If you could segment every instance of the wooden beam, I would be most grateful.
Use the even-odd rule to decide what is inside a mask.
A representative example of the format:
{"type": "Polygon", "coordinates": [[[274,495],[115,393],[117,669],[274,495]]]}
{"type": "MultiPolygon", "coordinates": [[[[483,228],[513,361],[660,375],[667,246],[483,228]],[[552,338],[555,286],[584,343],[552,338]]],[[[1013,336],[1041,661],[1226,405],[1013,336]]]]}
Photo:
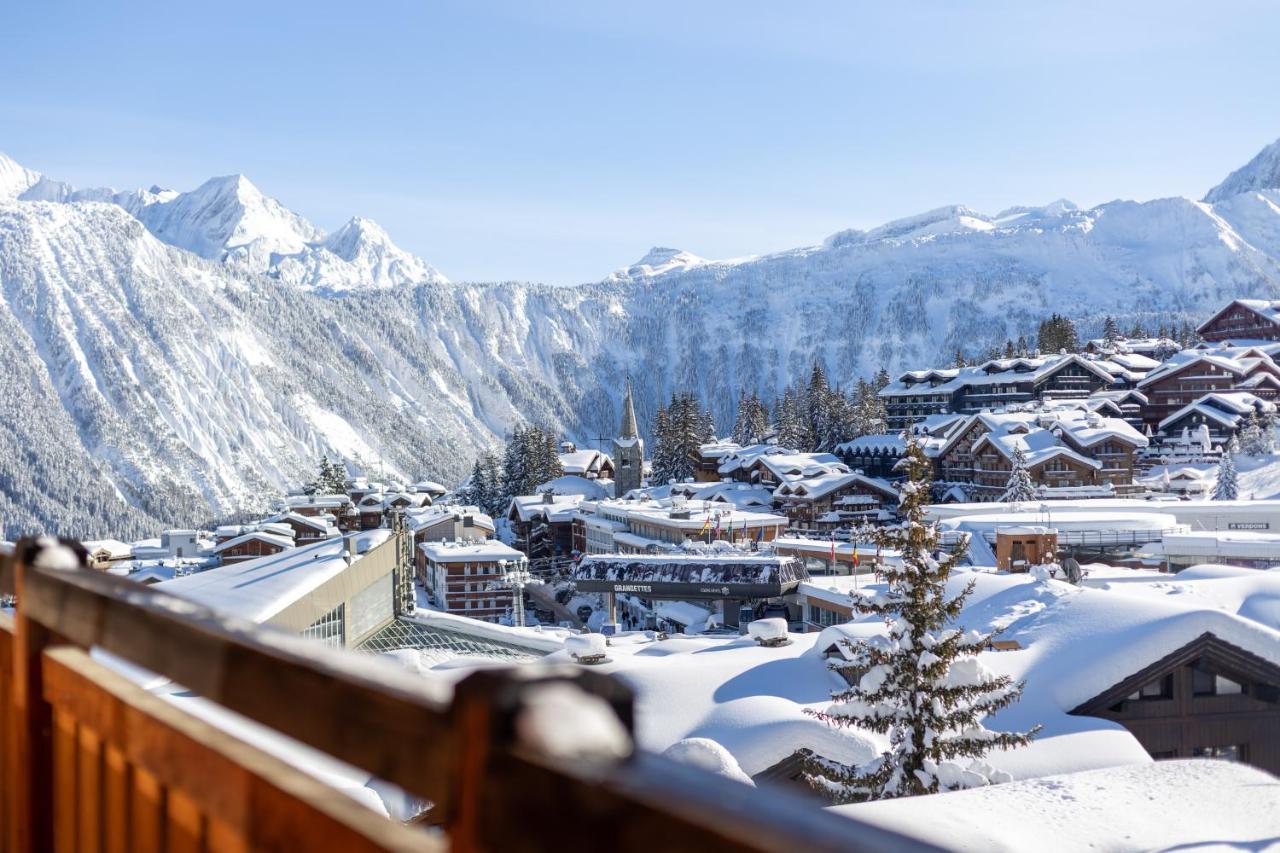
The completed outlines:
{"type": "MultiPolygon", "coordinates": [[[[201,846],[215,836],[242,838],[247,850],[340,849],[354,851],[442,851],[442,841],[422,830],[400,826],[296,768],[173,706],[74,648],[60,647],[45,653],[47,699],[57,708],[58,719],[93,731],[97,751],[118,749],[135,780],[133,829],[155,843],[164,835],[169,850],[201,846]]],[[[79,803],[79,816],[101,814],[79,803]]],[[[94,770],[92,780],[100,780],[110,775],[94,770]]],[[[74,797],[68,813],[77,815],[74,797]]]]}

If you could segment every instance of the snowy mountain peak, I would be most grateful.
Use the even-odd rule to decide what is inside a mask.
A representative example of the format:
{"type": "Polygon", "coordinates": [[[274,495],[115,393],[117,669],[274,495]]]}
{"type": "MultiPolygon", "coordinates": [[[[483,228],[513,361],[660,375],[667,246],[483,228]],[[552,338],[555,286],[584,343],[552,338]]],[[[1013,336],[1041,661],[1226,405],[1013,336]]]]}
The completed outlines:
{"type": "Polygon", "coordinates": [[[653,277],[677,270],[684,270],[707,264],[709,261],[685,250],[666,247],[653,247],[637,262],[614,276],[632,278],[653,277]]]}
{"type": "Polygon", "coordinates": [[[41,174],[25,168],[0,151],[0,200],[11,200],[15,199],[41,180],[41,174]]]}
{"type": "Polygon", "coordinates": [[[272,271],[278,278],[303,288],[326,294],[339,294],[362,289],[383,289],[402,286],[412,286],[426,282],[443,284],[449,282],[441,273],[421,259],[397,247],[383,228],[372,220],[356,216],[324,240],[310,245],[300,252],[277,258],[272,271]]]}
{"type": "Polygon", "coordinates": [[[1244,166],[1234,171],[1204,196],[1203,201],[1209,203],[1217,203],[1247,192],[1280,188],[1280,139],[1264,148],[1244,166]]]}
{"type": "Polygon", "coordinates": [[[387,232],[373,220],[355,216],[324,240],[325,248],[347,261],[353,260],[362,249],[379,246],[393,246],[391,239],[387,232]]]}
{"type": "Polygon", "coordinates": [[[305,219],[264,194],[245,176],[237,174],[212,178],[192,191],[178,194],[166,201],[146,206],[136,214],[155,235],[164,241],[207,258],[234,261],[257,271],[265,271],[273,254],[291,254],[304,250],[308,244],[323,239],[324,233],[305,219]]]}

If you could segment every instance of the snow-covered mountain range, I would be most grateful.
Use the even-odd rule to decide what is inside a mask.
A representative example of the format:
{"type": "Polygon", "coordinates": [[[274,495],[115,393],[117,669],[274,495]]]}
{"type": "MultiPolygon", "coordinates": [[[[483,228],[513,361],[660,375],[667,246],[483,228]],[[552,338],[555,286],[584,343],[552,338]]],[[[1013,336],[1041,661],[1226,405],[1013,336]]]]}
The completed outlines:
{"type": "Polygon", "coordinates": [[[583,441],[613,434],[623,382],[631,376],[642,428],[673,389],[697,391],[726,426],[740,388],[770,397],[821,358],[837,380],[947,361],[958,347],[975,354],[1034,330],[1040,318],[1057,311],[1097,327],[1106,312],[1128,320],[1199,319],[1231,297],[1280,295],[1280,149],[1278,142],[1199,200],[1114,201],[1085,211],[1066,201],[986,215],[961,206],[946,207],[864,231],[843,231],[814,246],[763,256],[715,262],[678,249],[660,248],[593,285],[452,284],[427,263],[401,250],[371,221],[355,218],[329,236],[240,176],[212,179],[193,191],[75,189],[0,157],[0,344],[7,366],[0,410],[0,535],[44,527],[79,535],[139,535],[168,522],[191,523],[259,508],[279,491],[300,482],[321,452],[339,454],[364,472],[449,480],[464,473],[474,455],[520,419],[548,423],[583,441]]]}

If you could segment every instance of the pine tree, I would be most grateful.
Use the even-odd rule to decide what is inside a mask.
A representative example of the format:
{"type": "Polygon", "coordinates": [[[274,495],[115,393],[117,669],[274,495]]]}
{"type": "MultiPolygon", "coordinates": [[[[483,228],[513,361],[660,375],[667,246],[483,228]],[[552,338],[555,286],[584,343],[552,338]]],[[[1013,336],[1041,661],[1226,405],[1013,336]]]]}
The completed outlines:
{"type": "Polygon", "coordinates": [[[952,368],[963,368],[967,366],[967,362],[963,350],[957,349],[952,363],[952,368]]]}
{"type": "Polygon", "coordinates": [[[981,772],[973,765],[960,767],[956,760],[976,762],[992,749],[1027,745],[1039,727],[1025,733],[991,732],[981,725],[987,716],[1017,700],[1023,687],[1007,676],[990,675],[976,657],[992,637],[952,627],[974,587],[971,580],[957,596],[947,598],[946,581],[963,556],[963,548],[938,558],[939,528],[926,520],[925,509],[930,497],[930,462],[910,435],[901,466],[908,478],[901,488],[902,527],[880,529],[872,536],[878,546],[899,551],[902,563],[880,568],[887,581],[887,590],[855,601],[858,612],[882,616],[888,629],[887,636],[843,641],[849,661],[836,666],[853,686],[832,694],[833,706],[813,715],[841,729],[856,726],[889,736],[890,749],[866,766],[853,767],[826,760],[812,760],[807,769],[808,781],[844,802],[931,793],[947,789],[1008,779],[1007,774],[981,772]]]}
{"type": "Polygon", "coordinates": [[[340,494],[347,494],[347,474],[344,464],[330,460],[327,455],[322,455],[317,467],[317,474],[314,480],[304,486],[304,493],[325,495],[340,494]]]}
{"type": "Polygon", "coordinates": [[[1217,501],[1232,501],[1237,500],[1239,490],[1236,470],[1233,457],[1233,449],[1229,447],[1223,449],[1217,473],[1217,481],[1213,495],[1213,499],[1217,501]]]}
{"type": "Polygon", "coordinates": [[[740,392],[736,413],[735,421],[731,436],[732,440],[739,445],[743,446],[755,443],[752,419],[753,413],[751,406],[751,400],[746,396],[745,391],[740,392]]]}
{"type": "Polygon", "coordinates": [[[1036,487],[1031,478],[1026,456],[1023,449],[1019,446],[1014,449],[1011,474],[1009,478],[1006,490],[1001,499],[1005,502],[1028,502],[1036,499],[1036,487]]]}
{"type": "Polygon", "coordinates": [[[1269,454],[1270,450],[1264,432],[1263,424],[1258,412],[1254,410],[1249,416],[1239,434],[1239,443],[1242,452],[1248,455],[1257,456],[1269,454]]]}
{"type": "Polygon", "coordinates": [[[1107,315],[1104,320],[1102,340],[1108,346],[1113,346],[1121,337],[1121,333],[1118,325],[1113,316],[1107,315]]]}
{"type": "Polygon", "coordinates": [[[673,396],[667,408],[659,411],[654,433],[654,449],[652,465],[653,477],[659,483],[665,483],[671,480],[682,481],[693,476],[694,460],[698,457],[701,446],[714,438],[713,426],[709,412],[701,408],[698,398],[692,393],[673,396]]]}
{"type": "Polygon", "coordinates": [[[888,371],[882,366],[877,372],[872,382],[873,391],[878,394],[881,391],[892,381],[888,371]]]}
{"type": "Polygon", "coordinates": [[[833,438],[832,421],[832,393],[825,371],[820,362],[815,362],[812,369],[808,386],[805,390],[803,398],[803,408],[806,419],[806,431],[808,440],[804,446],[796,448],[806,452],[825,451],[830,449],[829,441],[833,438]]]}
{"type": "Polygon", "coordinates": [[[797,450],[804,450],[809,445],[806,427],[801,417],[800,407],[794,390],[789,387],[784,391],[782,399],[775,409],[775,430],[777,434],[777,441],[783,446],[797,450]]]}
{"type": "Polygon", "coordinates": [[[1016,344],[1016,353],[1018,357],[1026,357],[1030,355],[1028,342],[1025,335],[1019,335],[1016,344]]]}

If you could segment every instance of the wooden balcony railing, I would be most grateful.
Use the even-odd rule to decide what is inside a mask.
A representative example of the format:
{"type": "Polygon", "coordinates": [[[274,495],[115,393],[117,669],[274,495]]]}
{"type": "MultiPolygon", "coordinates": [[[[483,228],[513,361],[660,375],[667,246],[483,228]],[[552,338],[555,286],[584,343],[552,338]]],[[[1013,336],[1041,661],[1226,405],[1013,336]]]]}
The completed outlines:
{"type": "Polygon", "coordinates": [[[0,620],[0,852],[22,851],[501,850],[597,849],[614,851],[925,850],[920,842],[824,812],[810,799],[783,789],[755,789],[634,750],[627,756],[549,754],[529,746],[519,722],[534,693],[553,682],[607,703],[629,733],[632,725],[632,694],[619,680],[577,667],[522,667],[480,670],[446,693],[431,681],[392,669],[373,677],[367,658],[324,648],[318,643],[225,617],[164,593],[85,568],[80,546],[46,539],[20,541],[13,558],[0,561],[0,594],[17,594],[17,607],[0,620]],[[431,802],[425,821],[410,825],[390,821],[299,769],[145,690],[109,657],[171,679],[197,695],[431,802]]]}

